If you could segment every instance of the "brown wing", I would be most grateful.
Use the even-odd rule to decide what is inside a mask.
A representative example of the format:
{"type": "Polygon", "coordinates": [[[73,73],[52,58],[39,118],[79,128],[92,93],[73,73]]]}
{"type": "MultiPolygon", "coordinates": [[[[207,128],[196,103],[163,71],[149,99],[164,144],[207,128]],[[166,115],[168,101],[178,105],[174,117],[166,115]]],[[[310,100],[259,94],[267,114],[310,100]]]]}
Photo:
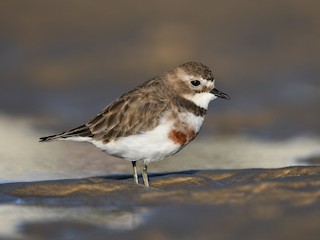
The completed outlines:
{"type": "Polygon", "coordinates": [[[118,98],[95,117],[85,124],[73,129],[49,136],[40,138],[41,142],[73,137],[87,137],[106,142],[117,139],[117,138],[134,134],[138,134],[152,129],[156,127],[162,114],[169,107],[169,102],[165,88],[162,87],[163,82],[159,78],[155,78],[146,82],[142,85],[118,98]]]}
{"type": "Polygon", "coordinates": [[[60,133],[44,137],[41,137],[39,140],[40,142],[44,142],[49,141],[63,139],[73,137],[93,137],[93,136],[89,128],[85,125],[82,125],[78,127],[67,131],[64,131],[60,133]]]}
{"type": "Polygon", "coordinates": [[[117,99],[94,118],[87,123],[86,125],[90,130],[94,139],[106,142],[117,139],[117,138],[145,132],[156,127],[162,114],[169,107],[169,101],[161,93],[161,88],[159,88],[160,82],[155,80],[150,81],[126,94],[117,99]]]}

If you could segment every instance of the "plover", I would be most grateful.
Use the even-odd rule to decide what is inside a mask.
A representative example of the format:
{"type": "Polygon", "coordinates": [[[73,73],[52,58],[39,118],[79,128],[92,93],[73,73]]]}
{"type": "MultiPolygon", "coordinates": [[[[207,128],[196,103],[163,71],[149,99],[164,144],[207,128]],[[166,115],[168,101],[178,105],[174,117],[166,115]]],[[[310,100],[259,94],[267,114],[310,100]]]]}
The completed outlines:
{"type": "Polygon", "coordinates": [[[210,101],[218,97],[226,99],[231,99],[228,95],[219,91],[215,87],[215,81],[213,73],[209,68],[201,63],[195,62],[187,62],[177,67],[149,80],[118,98],[105,108],[97,115],[86,123],[76,128],[53,135],[40,138],[40,142],[44,142],[54,140],[66,140],[90,142],[103,151],[110,155],[118,157],[132,162],[134,182],[138,184],[138,176],[136,164],[137,161],[142,161],[142,175],[145,186],[149,186],[147,171],[147,167],[150,162],[158,161],[176,153],[196,137],[202,125],[210,101]]]}

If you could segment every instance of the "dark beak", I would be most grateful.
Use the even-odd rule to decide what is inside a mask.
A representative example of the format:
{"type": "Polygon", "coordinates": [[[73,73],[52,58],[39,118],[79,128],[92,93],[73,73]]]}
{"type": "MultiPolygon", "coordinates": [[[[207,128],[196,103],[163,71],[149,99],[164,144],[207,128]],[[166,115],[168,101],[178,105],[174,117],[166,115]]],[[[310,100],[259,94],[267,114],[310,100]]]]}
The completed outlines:
{"type": "Polygon", "coordinates": [[[211,93],[218,97],[229,100],[232,99],[226,94],[221,92],[215,88],[212,90],[211,89],[211,93]]]}

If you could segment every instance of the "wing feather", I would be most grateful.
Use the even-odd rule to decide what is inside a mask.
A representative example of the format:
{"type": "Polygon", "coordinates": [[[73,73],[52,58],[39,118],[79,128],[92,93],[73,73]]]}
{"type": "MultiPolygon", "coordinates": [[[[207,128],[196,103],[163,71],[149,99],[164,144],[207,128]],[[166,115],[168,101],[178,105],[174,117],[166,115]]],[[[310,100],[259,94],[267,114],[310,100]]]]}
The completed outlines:
{"type": "Polygon", "coordinates": [[[159,87],[157,87],[160,81],[153,80],[141,86],[122,96],[113,102],[95,117],[86,124],[86,125],[90,130],[93,135],[93,139],[100,140],[106,142],[130,135],[143,133],[156,127],[159,122],[160,118],[169,106],[169,101],[164,96],[163,92],[159,95],[159,87]]]}

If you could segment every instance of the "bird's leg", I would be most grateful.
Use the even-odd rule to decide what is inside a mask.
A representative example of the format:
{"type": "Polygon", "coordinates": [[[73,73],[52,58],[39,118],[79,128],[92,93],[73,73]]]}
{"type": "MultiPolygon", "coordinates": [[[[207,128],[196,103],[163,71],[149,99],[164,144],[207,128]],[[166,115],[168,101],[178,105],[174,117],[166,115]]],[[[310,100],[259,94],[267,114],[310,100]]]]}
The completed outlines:
{"type": "Polygon", "coordinates": [[[137,169],[136,165],[136,161],[132,161],[133,171],[134,182],[137,184],[139,184],[138,179],[137,169]]]}
{"type": "Polygon", "coordinates": [[[142,169],[142,175],[144,183],[145,186],[148,187],[149,187],[148,177],[147,170],[147,166],[144,162],[142,169]]]}

